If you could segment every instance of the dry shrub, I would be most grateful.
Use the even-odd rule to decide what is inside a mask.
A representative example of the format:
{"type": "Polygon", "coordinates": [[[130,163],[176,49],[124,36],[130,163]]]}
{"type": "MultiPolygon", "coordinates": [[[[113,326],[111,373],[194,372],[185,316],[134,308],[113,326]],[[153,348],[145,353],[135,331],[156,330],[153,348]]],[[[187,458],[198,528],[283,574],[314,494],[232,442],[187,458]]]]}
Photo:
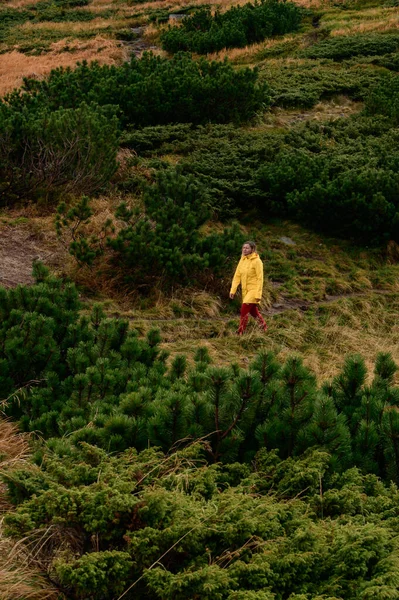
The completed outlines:
{"type": "Polygon", "coordinates": [[[40,56],[29,56],[15,50],[1,55],[0,68],[0,96],[5,94],[17,87],[21,86],[24,77],[32,77],[40,79],[49,74],[52,69],[59,67],[74,67],[77,62],[85,60],[89,62],[95,60],[102,64],[118,64],[127,58],[127,52],[117,41],[106,39],[102,37],[98,37],[89,41],[74,41],[62,40],[52,44],[50,52],[40,56]],[[67,45],[70,51],[62,51],[67,45]]]}
{"type": "Polygon", "coordinates": [[[115,175],[114,174],[114,179],[121,182],[126,181],[129,177],[132,171],[132,164],[137,156],[137,152],[133,150],[126,148],[121,148],[118,150],[117,157],[118,169],[115,175]]]}

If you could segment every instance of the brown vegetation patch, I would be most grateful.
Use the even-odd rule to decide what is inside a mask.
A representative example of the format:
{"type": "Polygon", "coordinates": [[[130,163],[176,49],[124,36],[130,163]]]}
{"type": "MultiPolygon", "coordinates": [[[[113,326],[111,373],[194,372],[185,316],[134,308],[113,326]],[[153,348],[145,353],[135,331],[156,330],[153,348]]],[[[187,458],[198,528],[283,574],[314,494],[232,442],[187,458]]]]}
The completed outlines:
{"type": "Polygon", "coordinates": [[[107,19],[99,17],[90,21],[68,22],[51,22],[45,21],[38,23],[27,21],[18,27],[14,28],[24,32],[37,31],[51,31],[64,32],[66,36],[79,35],[79,33],[85,33],[98,30],[110,28],[116,29],[124,27],[126,24],[124,19],[117,20],[115,19],[107,19]]]}
{"type": "Polygon", "coordinates": [[[332,36],[341,36],[357,34],[364,34],[374,32],[383,33],[399,31],[399,10],[397,13],[392,15],[390,18],[382,18],[374,20],[357,23],[351,23],[349,22],[342,26],[332,30],[331,33],[332,36]]]}
{"type": "Polygon", "coordinates": [[[345,118],[360,112],[363,108],[363,103],[353,101],[342,95],[331,100],[318,102],[312,109],[287,109],[276,107],[264,115],[262,123],[255,127],[249,128],[255,130],[272,129],[279,127],[287,127],[298,123],[310,121],[334,121],[338,119],[345,118]]]}
{"type": "Polygon", "coordinates": [[[33,284],[32,265],[34,260],[39,260],[56,269],[65,263],[66,253],[57,242],[53,221],[53,217],[29,218],[13,215],[5,217],[0,216],[0,285],[7,288],[14,287],[20,284],[33,284]]]}
{"type": "Polygon", "coordinates": [[[254,64],[259,57],[258,54],[265,50],[269,50],[284,43],[293,42],[296,38],[291,33],[286,36],[282,36],[277,38],[268,39],[258,43],[251,44],[241,48],[224,49],[218,52],[206,54],[209,60],[222,60],[226,58],[235,63],[247,63],[252,60],[254,64]]]}
{"type": "Polygon", "coordinates": [[[0,63],[0,96],[9,92],[13,89],[21,86],[24,77],[44,78],[52,69],[59,67],[74,67],[77,62],[85,60],[90,61],[96,60],[101,64],[118,64],[127,58],[127,54],[117,41],[98,37],[88,41],[72,41],[62,40],[52,44],[50,52],[40,56],[29,56],[16,50],[2,55],[0,63]]]}
{"type": "Polygon", "coordinates": [[[4,3],[5,6],[11,8],[21,8],[26,6],[33,5],[37,4],[40,0],[8,0],[10,1],[4,3]]]}
{"type": "Polygon", "coordinates": [[[0,284],[4,287],[13,287],[19,284],[30,284],[34,282],[31,274],[33,261],[40,258],[40,251],[35,241],[34,236],[28,231],[13,227],[5,226],[0,229],[0,284]]]}
{"type": "Polygon", "coordinates": [[[29,452],[29,447],[26,436],[20,433],[17,426],[9,421],[0,418],[0,464],[2,468],[7,464],[26,458],[29,452]]]}
{"type": "Polygon", "coordinates": [[[319,8],[324,7],[329,5],[331,3],[327,0],[294,0],[295,4],[305,8],[319,8]]]}
{"type": "MultiPolygon", "coordinates": [[[[17,426],[9,421],[0,418],[0,473],[4,473],[10,468],[25,460],[29,453],[28,437],[20,433],[17,426]]],[[[6,495],[6,487],[4,482],[0,479],[0,514],[5,512],[11,508],[11,506],[6,495]]],[[[0,410],[2,405],[7,399],[0,399],[0,410]]],[[[1,574],[1,557],[0,560],[0,580],[2,579],[1,574]]],[[[4,597],[0,593],[0,598],[4,597]]],[[[1,539],[0,546],[1,548],[1,539]]]]}

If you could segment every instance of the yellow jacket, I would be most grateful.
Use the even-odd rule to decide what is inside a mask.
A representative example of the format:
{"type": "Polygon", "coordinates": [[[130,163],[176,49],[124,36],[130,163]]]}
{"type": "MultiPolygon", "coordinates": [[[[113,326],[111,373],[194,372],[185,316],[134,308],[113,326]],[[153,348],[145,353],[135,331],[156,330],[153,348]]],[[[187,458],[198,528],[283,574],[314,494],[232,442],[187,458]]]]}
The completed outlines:
{"type": "Polygon", "coordinates": [[[238,287],[241,283],[242,297],[242,303],[259,303],[262,297],[263,283],[263,264],[258,254],[254,252],[247,256],[242,256],[239,262],[234,275],[230,292],[231,294],[235,294],[238,287]]]}

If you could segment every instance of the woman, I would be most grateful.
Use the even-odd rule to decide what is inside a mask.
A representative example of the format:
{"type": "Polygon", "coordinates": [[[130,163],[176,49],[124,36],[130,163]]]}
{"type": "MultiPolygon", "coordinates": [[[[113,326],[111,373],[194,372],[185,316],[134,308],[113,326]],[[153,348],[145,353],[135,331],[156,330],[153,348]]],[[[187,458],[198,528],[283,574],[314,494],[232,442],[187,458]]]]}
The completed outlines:
{"type": "Polygon", "coordinates": [[[265,331],[267,330],[267,325],[258,309],[258,305],[262,299],[263,279],[263,265],[259,256],[256,252],[256,244],[251,241],[246,241],[242,248],[242,255],[235,272],[230,292],[230,299],[234,298],[237,288],[241,283],[242,299],[241,313],[240,323],[238,331],[239,336],[243,334],[248,322],[248,315],[250,314],[257,319],[261,328],[265,331]]]}

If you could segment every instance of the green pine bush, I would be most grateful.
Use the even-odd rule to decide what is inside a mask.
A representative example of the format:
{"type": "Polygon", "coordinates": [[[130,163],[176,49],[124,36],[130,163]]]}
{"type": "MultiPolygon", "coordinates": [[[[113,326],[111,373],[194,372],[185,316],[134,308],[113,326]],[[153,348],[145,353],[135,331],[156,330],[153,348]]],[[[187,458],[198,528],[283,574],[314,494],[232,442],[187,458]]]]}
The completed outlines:
{"type": "Polygon", "coordinates": [[[247,69],[235,70],[229,62],[209,61],[203,58],[196,62],[188,53],[179,53],[169,60],[145,52],[141,60],[135,57],[119,66],[80,63],[75,69],[59,68],[52,71],[46,80],[24,79],[24,86],[6,97],[5,103],[18,113],[22,111],[35,112],[39,107],[52,111],[76,107],[83,103],[95,103],[114,111],[124,129],[128,125],[136,127],[172,123],[242,122],[252,118],[261,107],[268,104],[267,86],[258,84],[258,71],[247,69]]]}
{"type": "Polygon", "coordinates": [[[399,75],[393,75],[393,76],[385,78],[383,82],[372,90],[367,99],[366,104],[366,110],[368,114],[375,115],[385,115],[391,119],[396,126],[399,122],[399,75]]]}
{"type": "Polygon", "coordinates": [[[216,52],[225,48],[243,47],[263,40],[274,35],[281,35],[298,29],[301,19],[301,11],[293,2],[274,0],[260,0],[260,1],[230,8],[225,12],[212,14],[211,9],[207,7],[198,9],[190,15],[183,19],[181,26],[177,27],[171,27],[161,35],[161,41],[164,49],[173,53],[187,50],[201,54],[216,52]]]}
{"type": "Polygon", "coordinates": [[[15,110],[7,103],[1,103],[0,108],[0,174],[5,183],[0,193],[0,204],[8,204],[16,198],[32,197],[50,199],[57,196],[60,192],[86,193],[93,194],[107,186],[117,167],[116,155],[119,144],[118,120],[106,110],[96,105],[81,104],[78,108],[60,108],[53,111],[44,109],[37,111],[15,110]]]}
{"type": "Polygon", "coordinates": [[[301,52],[301,56],[316,59],[331,59],[335,61],[340,61],[348,59],[355,56],[374,56],[378,55],[382,56],[387,54],[394,53],[399,49],[399,35],[395,34],[360,34],[358,35],[338,36],[325,39],[311,46],[307,49],[301,52]]]}
{"type": "Polygon", "coordinates": [[[153,444],[166,452],[172,448],[205,437],[207,441],[204,457],[211,463],[250,462],[260,448],[277,449],[282,458],[295,457],[313,448],[328,452],[335,471],[354,466],[388,479],[399,480],[399,468],[397,408],[399,404],[399,392],[392,379],[397,368],[389,355],[380,354],[377,358],[373,382],[367,386],[367,372],[361,356],[348,357],[340,374],[329,384],[319,389],[315,378],[298,357],[290,357],[280,366],[271,352],[260,354],[248,369],[213,367],[204,349],[198,351],[194,365],[188,366],[185,356],[176,356],[168,367],[165,363],[167,356],[159,351],[160,334],[152,329],[144,340],[123,320],[106,318],[100,305],[95,305],[89,315],[80,316],[78,295],[74,286],[49,276],[40,264],[35,269],[38,282],[32,286],[0,291],[0,395],[7,399],[4,410],[27,431],[38,431],[46,438],[68,436],[72,444],[90,443],[111,452],[120,452],[132,447],[140,451],[153,444]]]}
{"type": "Polygon", "coordinates": [[[398,487],[393,484],[386,486],[374,475],[363,475],[355,468],[338,473],[331,469],[331,457],[326,451],[314,450],[299,458],[282,460],[275,452],[259,451],[251,469],[237,464],[207,466],[204,460],[205,444],[196,444],[167,456],[150,448],[138,454],[129,450],[117,456],[110,456],[90,444],[82,443],[77,448],[66,438],[54,441],[36,457],[41,466],[28,465],[13,471],[4,479],[16,509],[4,517],[5,533],[16,538],[27,538],[36,545],[36,559],[44,561],[51,574],[52,584],[73,600],[107,600],[124,594],[140,599],[153,598],[164,600],[199,598],[227,600],[292,598],[344,598],[348,600],[377,596],[395,598],[399,573],[396,563],[398,487]]]}

